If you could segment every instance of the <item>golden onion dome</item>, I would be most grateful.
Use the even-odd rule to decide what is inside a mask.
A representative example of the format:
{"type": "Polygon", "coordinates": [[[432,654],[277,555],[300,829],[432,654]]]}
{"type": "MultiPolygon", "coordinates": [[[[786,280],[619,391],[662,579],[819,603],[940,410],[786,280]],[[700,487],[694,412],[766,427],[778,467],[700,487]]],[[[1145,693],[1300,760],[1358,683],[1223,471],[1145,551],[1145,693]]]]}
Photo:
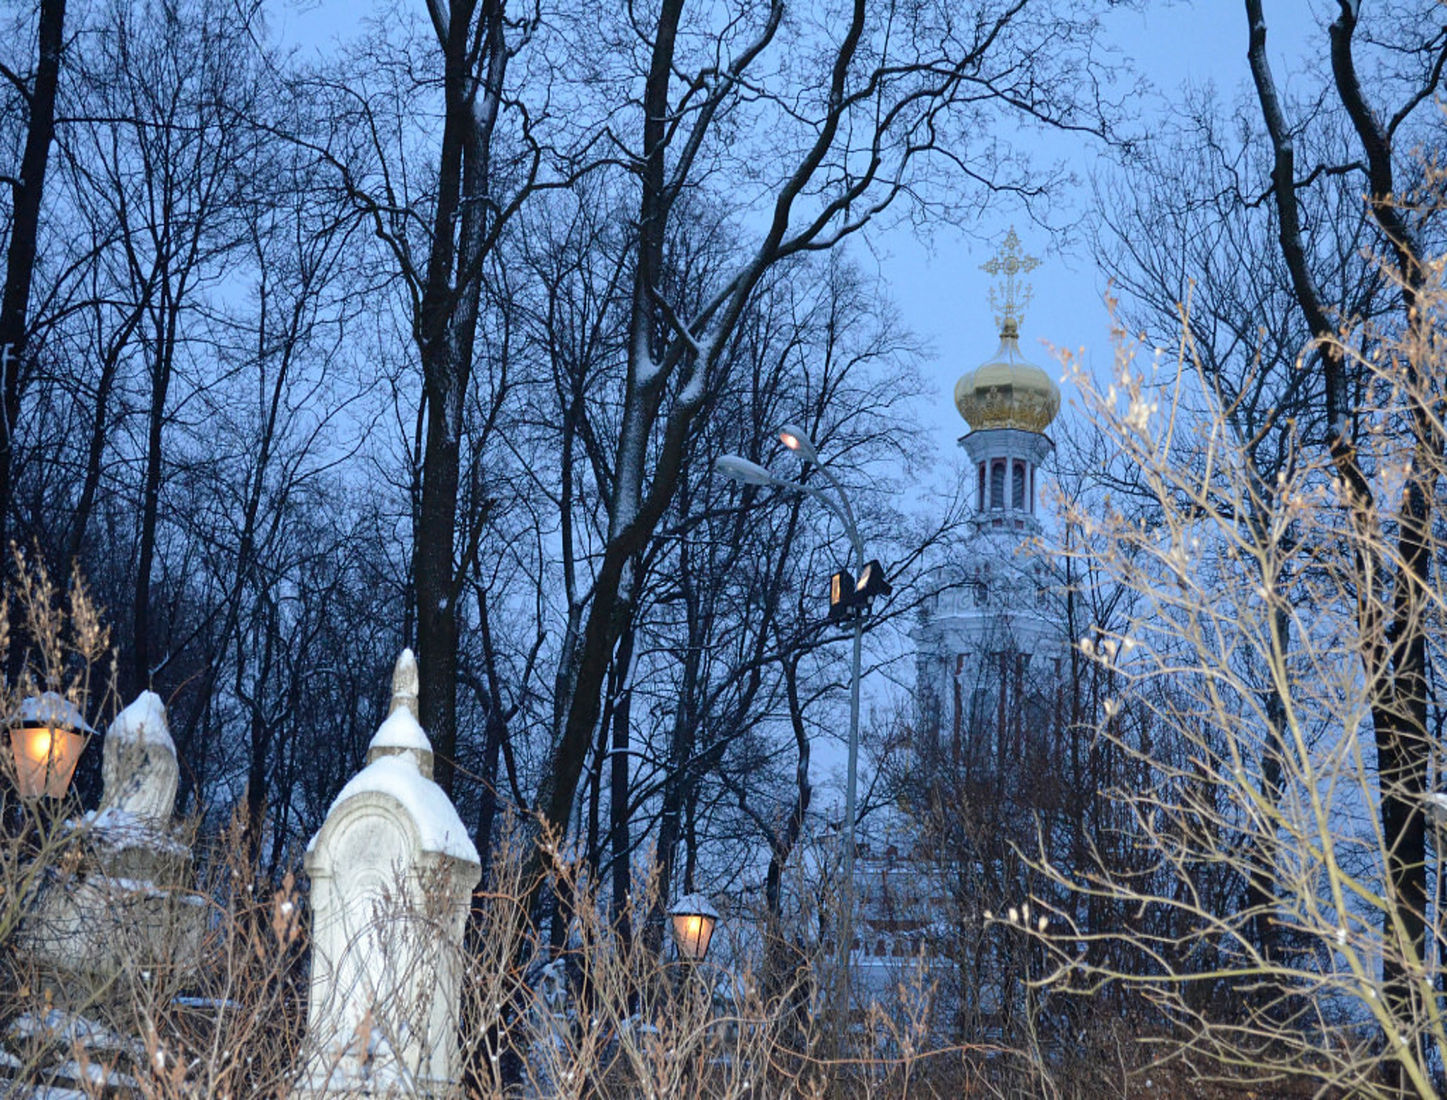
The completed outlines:
{"type": "Polygon", "coordinates": [[[955,386],[955,405],[973,431],[1007,428],[1043,433],[1058,413],[1060,402],[1060,391],[1046,370],[1027,361],[1019,348],[1017,327],[1007,321],[1001,332],[1000,345],[989,360],[960,377],[955,386]]]}

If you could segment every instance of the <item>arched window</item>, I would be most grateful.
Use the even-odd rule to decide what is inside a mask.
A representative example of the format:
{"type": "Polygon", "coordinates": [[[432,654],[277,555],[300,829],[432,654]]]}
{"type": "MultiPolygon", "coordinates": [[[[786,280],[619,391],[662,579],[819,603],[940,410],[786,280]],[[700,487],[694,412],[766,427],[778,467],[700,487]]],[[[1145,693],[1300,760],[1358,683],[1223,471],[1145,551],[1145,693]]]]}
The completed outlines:
{"type": "Polygon", "coordinates": [[[1006,459],[995,459],[991,461],[990,478],[990,506],[992,510],[1003,510],[1006,506],[1005,498],[1006,482],[1006,459]]]}
{"type": "Polygon", "coordinates": [[[1026,509],[1026,501],[1027,497],[1026,488],[1027,479],[1025,462],[1017,459],[1013,464],[1012,491],[1012,509],[1022,511],[1026,509]]]}
{"type": "Polygon", "coordinates": [[[986,497],[986,464],[982,462],[978,464],[978,478],[977,511],[983,511],[987,508],[986,497]]]}

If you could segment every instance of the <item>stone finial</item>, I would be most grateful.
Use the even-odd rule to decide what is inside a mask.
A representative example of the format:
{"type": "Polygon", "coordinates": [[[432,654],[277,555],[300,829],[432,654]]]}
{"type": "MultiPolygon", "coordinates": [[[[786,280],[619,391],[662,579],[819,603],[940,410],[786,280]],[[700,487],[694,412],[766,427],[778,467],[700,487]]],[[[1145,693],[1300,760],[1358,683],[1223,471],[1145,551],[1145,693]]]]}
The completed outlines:
{"type": "Polygon", "coordinates": [[[404,648],[395,663],[392,681],[392,696],[388,715],[404,707],[409,711],[414,719],[420,718],[418,706],[419,682],[419,674],[416,660],[411,648],[404,648]]]}
{"type": "Polygon", "coordinates": [[[173,815],[179,775],[175,747],[168,730],[164,704],[158,695],[147,690],[123,710],[112,723],[104,741],[102,766],[103,792],[100,802],[100,817],[108,821],[129,818],[138,824],[154,828],[165,828],[173,815]]]}
{"type": "Polygon", "coordinates": [[[430,780],[433,775],[433,754],[430,742],[418,719],[417,691],[419,682],[417,662],[411,650],[404,649],[396,662],[393,675],[393,694],[388,713],[371,740],[366,757],[367,765],[387,756],[404,756],[412,759],[423,778],[430,780]]]}

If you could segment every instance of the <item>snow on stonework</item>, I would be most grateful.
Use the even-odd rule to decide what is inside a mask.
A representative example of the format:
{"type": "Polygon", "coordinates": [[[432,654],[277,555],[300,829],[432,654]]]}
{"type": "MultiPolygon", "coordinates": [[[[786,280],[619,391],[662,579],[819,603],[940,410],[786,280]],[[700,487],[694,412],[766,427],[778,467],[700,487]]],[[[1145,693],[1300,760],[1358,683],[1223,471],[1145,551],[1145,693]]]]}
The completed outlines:
{"type": "MultiPolygon", "coordinates": [[[[432,779],[433,748],[417,717],[418,670],[411,648],[403,649],[393,673],[393,694],[388,714],[369,743],[366,766],[344,786],[327,811],[330,819],[345,802],[363,793],[383,794],[400,803],[416,826],[423,849],[480,865],[480,857],[451,801],[432,779]]],[[[307,846],[309,852],[315,848],[320,831],[307,846]]]]}
{"type": "Polygon", "coordinates": [[[433,756],[431,744],[419,721],[418,702],[419,678],[416,660],[410,648],[404,648],[395,665],[392,686],[392,697],[388,714],[370,742],[366,759],[369,764],[384,756],[408,755],[414,758],[418,769],[424,778],[431,779],[433,771],[433,756]]]}
{"type": "Polygon", "coordinates": [[[407,1083],[409,1094],[450,1095],[460,1074],[458,1035],[463,967],[461,945],[472,892],[482,874],[479,856],[451,801],[431,778],[432,748],[416,717],[417,662],[404,650],[395,667],[391,710],[369,746],[366,766],[341,789],[307,851],[305,866],[311,882],[312,967],[308,998],[307,1051],[295,1093],[298,1098],[389,1095],[394,1083],[407,1083]]]}
{"type": "Polygon", "coordinates": [[[185,970],[200,961],[209,900],[193,892],[194,876],[190,846],[172,823],[179,770],[162,700],[154,693],[144,692],[112,721],[102,748],[102,792],[98,810],[71,824],[85,841],[75,864],[47,877],[28,906],[18,937],[26,952],[48,969],[107,978],[161,964],[185,970]]]}
{"type": "Polygon", "coordinates": [[[109,728],[106,738],[135,742],[143,741],[165,747],[173,756],[176,750],[169,732],[164,703],[158,694],[150,691],[144,691],[118,715],[109,728]]]}
{"type": "Polygon", "coordinates": [[[416,717],[407,708],[403,707],[391,712],[378,728],[369,746],[369,751],[383,748],[404,749],[425,752],[430,756],[432,751],[430,742],[416,717]]]}
{"type": "Polygon", "coordinates": [[[415,656],[409,647],[404,647],[394,667],[392,686],[392,697],[389,709],[389,715],[405,708],[416,720],[418,713],[419,673],[415,656]]]}
{"type": "Polygon", "coordinates": [[[141,821],[158,830],[165,830],[172,818],[179,776],[175,745],[169,733],[164,703],[156,693],[144,691],[120,713],[109,727],[102,749],[103,792],[100,803],[101,816],[118,821],[141,821]]]}
{"type": "MultiPolygon", "coordinates": [[[[375,793],[388,796],[400,803],[417,828],[421,847],[425,850],[444,854],[460,860],[480,864],[480,857],[451,801],[436,783],[422,775],[412,757],[408,755],[380,757],[365,767],[347,783],[332,804],[327,817],[332,816],[348,801],[363,793],[375,793]]],[[[315,846],[317,837],[312,839],[309,851],[315,846]]]]}

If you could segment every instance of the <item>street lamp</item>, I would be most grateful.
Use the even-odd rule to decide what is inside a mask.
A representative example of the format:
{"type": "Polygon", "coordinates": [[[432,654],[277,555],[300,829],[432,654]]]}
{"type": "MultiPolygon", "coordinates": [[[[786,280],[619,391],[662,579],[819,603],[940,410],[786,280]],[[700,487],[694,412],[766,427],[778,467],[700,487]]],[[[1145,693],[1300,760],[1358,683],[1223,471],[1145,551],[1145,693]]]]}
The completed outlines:
{"type": "Polygon", "coordinates": [[[765,468],[758,464],[738,456],[725,455],[719,457],[715,463],[716,470],[731,479],[743,484],[791,486],[793,484],[778,478],[765,468]]]}
{"type": "Polygon", "coordinates": [[[80,756],[93,730],[85,722],[78,709],[64,697],[53,691],[27,697],[8,721],[17,787],[22,798],[32,800],[44,795],[57,800],[65,795],[80,756]]]}
{"type": "Polygon", "coordinates": [[[785,447],[798,454],[804,462],[821,465],[817,450],[808,435],[802,429],[792,425],[787,424],[780,427],[778,434],[779,439],[785,447]]]}
{"type": "Polygon", "coordinates": [[[691,893],[677,899],[668,912],[673,924],[674,938],[680,957],[692,963],[702,962],[707,954],[719,915],[715,907],[701,894],[691,893]]]}
{"type": "Polygon", "coordinates": [[[844,824],[844,887],[842,925],[839,953],[846,1011],[848,1007],[848,970],[852,946],[858,744],[859,738],[861,665],[863,622],[870,598],[892,591],[877,560],[865,561],[862,541],[845,488],[821,457],[807,433],[796,425],[785,424],[777,431],[780,442],[807,463],[815,466],[833,489],[838,501],[816,486],[782,479],[758,464],[737,456],[725,455],[715,460],[716,471],[740,483],[773,486],[787,491],[811,495],[839,517],[850,540],[858,581],[843,569],[831,576],[829,620],[833,621],[853,620],[853,639],[850,690],[850,716],[844,824]]]}

